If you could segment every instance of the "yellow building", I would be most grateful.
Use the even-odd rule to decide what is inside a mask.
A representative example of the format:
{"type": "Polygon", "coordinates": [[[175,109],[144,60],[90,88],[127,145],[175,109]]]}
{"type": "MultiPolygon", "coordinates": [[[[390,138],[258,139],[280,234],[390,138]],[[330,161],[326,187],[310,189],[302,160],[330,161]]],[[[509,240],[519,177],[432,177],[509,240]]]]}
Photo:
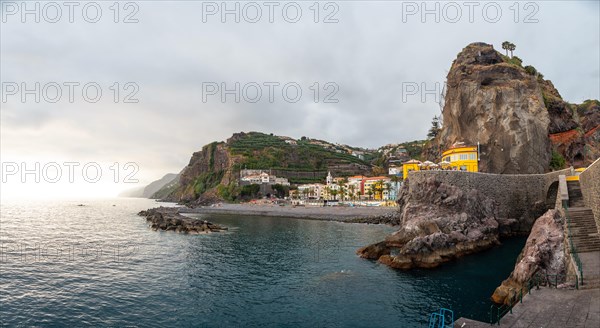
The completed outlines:
{"type": "Polygon", "coordinates": [[[440,163],[436,164],[429,162],[422,163],[419,161],[412,159],[410,161],[403,163],[403,179],[408,178],[408,174],[410,171],[431,170],[441,169],[444,170],[456,170],[472,172],[478,172],[478,152],[476,146],[464,146],[464,144],[458,144],[448,149],[442,153],[442,158],[440,163]]]}
{"type": "Polygon", "coordinates": [[[411,171],[419,171],[420,169],[421,162],[413,159],[410,160],[410,161],[403,163],[403,179],[409,178],[408,177],[408,173],[411,171]]]}
{"type": "Polygon", "coordinates": [[[478,172],[478,154],[476,146],[464,146],[460,145],[462,146],[453,147],[447,150],[442,153],[442,162],[450,162],[450,168],[456,170],[466,171],[471,172],[478,172]]]}

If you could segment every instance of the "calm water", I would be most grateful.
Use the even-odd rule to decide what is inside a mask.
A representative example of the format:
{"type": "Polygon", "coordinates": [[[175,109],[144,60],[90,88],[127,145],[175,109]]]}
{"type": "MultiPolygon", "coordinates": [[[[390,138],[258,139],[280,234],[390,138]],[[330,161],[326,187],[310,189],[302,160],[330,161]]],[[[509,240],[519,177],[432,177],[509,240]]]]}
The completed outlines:
{"type": "Polygon", "coordinates": [[[428,314],[442,306],[452,308],[458,316],[486,319],[490,296],[496,286],[507,277],[523,244],[523,239],[507,241],[504,246],[448,264],[439,269],[399,272],[373,262],[357,258],[354,251],[360,246],[380,240],[394,229],[389,227],[289,219],[253,217],[207,217],[212,221],[230,227],[230,232],[205,235],[185,235],[172,232],[156,232],[149,229],[144,218],[136,216],[137,211],[156,205],[153,201],[141,199],[114,199],[110,200],[36,203],[2,203],[0,233],[2,246],[0,280],[0,316],[3,326],[131,326],[150,327],[183,326],[230,327],[234,326],[265,327],[417,327],[425,325],[428,314]]]}

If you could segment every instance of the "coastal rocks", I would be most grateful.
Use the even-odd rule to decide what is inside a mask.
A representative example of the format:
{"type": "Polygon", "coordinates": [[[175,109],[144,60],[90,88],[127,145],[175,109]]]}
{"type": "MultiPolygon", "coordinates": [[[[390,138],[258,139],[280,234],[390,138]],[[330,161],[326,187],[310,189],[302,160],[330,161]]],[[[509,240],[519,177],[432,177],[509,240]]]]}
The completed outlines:
{"type": "Polygon", "coordinates": [[[178,208],[159,207],[139,212],[138,215],[147,217],[146,218],[151,224],[152,229],[157,230],[173,231],[187,233],[206,233],[224,231],[228,229],[204,220],[196,219],[184,216],[178,213],[178,208]]]}
{"type": "Polygon", "coordinates": [[[376,216],[355,218],[345,221],[351,223],[357,223],[378,224],[385,224],[395,226],[400,225],[399,215],[395,212],[391,212],[376,216]]]}
{"type": "Polygon", "coordinates": [[[488,248],[499,244],[499,224],[496,218],[496,206],[494,202],[476,190],[462,190],[456,187],[437,181],[434,176],[422,182],[415,185],[413,191],[409,192],[409,183],[405,182],[400,192],[398,219],[401,225],[401,229],[389,236],[384,241],[361,248],[356,252],[361,258],[376,259],[382,263],[398,269],[408,269],[417,267],[432,268],[452,259],[488,248]]]}
{"type": "Polygon", "coordinates": [[[529,280],[537,274],[547,275],[564,275],[566,272],[564,246],[563,247],[564,237],[563,219],[559,211],[549,209],[546,213],[537,219],[534,225],[523,249],[517,260],[515,267],[509,278],[503,281],[501,285],[496,289],[491,298],[494,303],[501,304],[507,304],[529,280]]]}

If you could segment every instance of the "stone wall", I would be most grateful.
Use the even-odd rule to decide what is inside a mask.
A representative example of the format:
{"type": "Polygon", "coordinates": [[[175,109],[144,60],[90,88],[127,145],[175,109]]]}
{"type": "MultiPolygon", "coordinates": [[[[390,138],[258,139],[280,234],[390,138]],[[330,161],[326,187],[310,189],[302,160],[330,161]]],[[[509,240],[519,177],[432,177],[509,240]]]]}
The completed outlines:
{"type": "Polygon", "coordinates": [[[409,173],[409,187],[416,183],[421,182],[434,175],[436,180],[465,189],[476,189],[497,202],[498,208],[498,214],[499,218],[515,219],[519,221],[519,231],[528,232],[531,228],[535,220],[549,209],[555,207],[556,195],[558,188],[558,175],[572,175],[572,168],[562,170],[543,174],[527,174],[519,175],[497,174],[455,171],[413,171],[409,173]]]}
{"type": "Polygon", "coordinates": [[[563,240],[563,251],[565,255],[565,264],[566,274],[572,276],[577,276],[580,281],[581,279],[581,272],[577,269],[577,265],[574,257],[571,251],[570,245],[569,238],[566,238],[570,232],[567,225],[567,220],[565,211],[564,204],[568,204],[569,199],[567,183],[566,176],[562,175],[559,178],[559,186],[557,195],[556,199],[555,208],[562,219],[564,223],[565,238],[563,240]]]}
{"type": "Polygon", "coordinates": [[[580,182],[581,190],[587,207],[590,207],[593,211],[597,227],[600,231],[600,158],[599,158],[583,172],[581,174],[579,178],[580,182]]]}

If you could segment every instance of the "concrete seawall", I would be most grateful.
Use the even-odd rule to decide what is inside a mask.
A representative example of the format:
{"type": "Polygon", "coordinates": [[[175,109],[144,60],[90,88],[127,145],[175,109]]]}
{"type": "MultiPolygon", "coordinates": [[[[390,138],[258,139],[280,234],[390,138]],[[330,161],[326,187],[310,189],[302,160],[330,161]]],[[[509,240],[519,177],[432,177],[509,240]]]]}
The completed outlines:
{"type": "Polygon", "coordinates": [[[579,176],[581,189],[585,203],[588,207],[592,209],[598,230],[600,230],[600,158],[599,158],[583,172],[579,176]]]}
{"type": "Polygon", "coordinates": [[[543,174],[527,174],[519,175],[497,174],[455,171],[414,171],[409,173],[409,186],[422,182],[433,176],[439,181],[465,189],[476,189],[497,202],[500,217],[518,220],[523,231],[528,231],[536,219],[544,213],[547,209],[554,208],[558,191],[558,179],[560,175],[572,175],[572,168],[562,170],[543,174]]]}

